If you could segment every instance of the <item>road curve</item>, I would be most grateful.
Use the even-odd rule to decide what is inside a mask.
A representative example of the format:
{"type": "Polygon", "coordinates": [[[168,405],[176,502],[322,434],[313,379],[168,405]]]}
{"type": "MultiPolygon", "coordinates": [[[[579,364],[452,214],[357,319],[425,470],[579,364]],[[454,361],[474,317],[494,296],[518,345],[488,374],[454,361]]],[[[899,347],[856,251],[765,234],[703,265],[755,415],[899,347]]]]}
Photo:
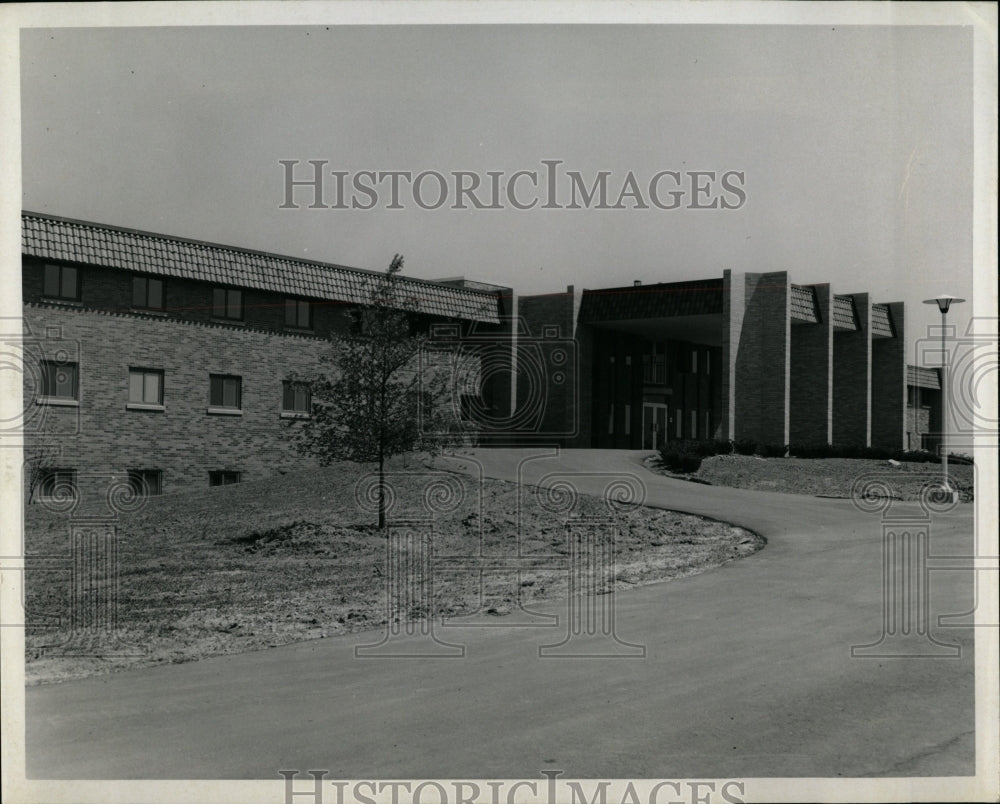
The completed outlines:
{"type": "MultiPolygon", "coordinates": [[[[971,572],[931,572],[932,637],[959,650],[956,658],[852,658],[850,646],[877,643],[883,631],[882,522],[878,514],[860,512],[850,502],[698,485],[649,474],[637,452],[577,450],[539,459],[531,450],[480,450],[440,461],[452,470],[535,484],[550,473],[569,474],[579,491],[599,493],[613,475],[627,473],[643,480],[647,504],[738,523],[767,537],[765,550],[701,575],[615,594],[615,631],[621,642],[644,645],[645,658],[539,658],[539,646],[560,642],[561,629],[508,626],[440,628],[443,640],[466,646],[464,659],[356,659],[354,649],[379,635],[362,634],[26,689],[28,778],[275,779],[279,769],[328,769],[331,778],[537,778],[549,768],[580,778],[691,778],[915,776],[972,775],[974,738],[973,629],[937,626],[937,615],[968,611],[973,605],[971,572]]],[[[930,518],[933,555],[971,555],[974,546],[971,505],[930,518]]],[[[921,522],[920,505],[896,503],[891,512],[921,522]]],[[[566,603],[552,603],[537,612],[565,615],[566,603]]]]}

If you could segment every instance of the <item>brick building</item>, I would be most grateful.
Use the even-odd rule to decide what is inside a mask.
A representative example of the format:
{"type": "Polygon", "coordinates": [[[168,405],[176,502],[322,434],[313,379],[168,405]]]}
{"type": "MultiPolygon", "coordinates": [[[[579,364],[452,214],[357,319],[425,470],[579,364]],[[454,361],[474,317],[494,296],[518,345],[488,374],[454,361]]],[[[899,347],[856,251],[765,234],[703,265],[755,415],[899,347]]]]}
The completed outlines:
{"type": "MultiPolygon", "coordinates": [[[[106,483],[116,477],[143,483],[154,493],[185,490],[263,477],[309,465],[290,445],[285,422],[309,414],[308,392],[289,378],[316,373],[331,336],[351,326],[350,310],[368,300],[377,273],[26,212],[22,218],[23,248],[24,376],[26,456],[43,497],[60,484],[106,483]]],[[[414,323],[425,329],[447,323],[457,332],[490,332],[501,350],[509,323],[510,291],[498,287],[403,279],[401,291],[419,304],[414,323]]],[[[499,372],[489,372],[481,390],[491,409],[509,409],[510,387],[499,372]]]]}
{"type": "MultiPolygon", "coordinates": [[[[671,439],[743,439],[769,444],[825,444],[934,449],[940,424],[940,387],[937,371],[906,366],[904,304],[872,302],[867,293],[835,294],[829,285],[796,285],[786,273],[725,273],[722,278],[577,291],[517,298],[511,289],[461,278],[433,281],[403,279],[403,292],[418,303],[413,324],[431,334],[435,360],[453,361],[455,403],[482,444],[556,443],[568,446],[647,449],[671,439]]],[[[291,377],[315,374],[331,337],[351,326],[350,311],[367,302],[378,273],[34,213],[22,214],[26,456],[43,497],[59,485],[124,479],[158,494],[264,477],[310,465],[290,447],[286,424],[309,414],[309,395],[291,377]]]]}
{"type": "MultiPolygon", "coordinates": [[[[905,311],[902,302],[874,303],[867,293],[836,294],[829,284],[801,285],[792,283],[787,272],[739,273],[726,270],[721,278],[586,290],[518,298],[518,313],[533,326],[526,342],[532,350],[560,351],[556,344],[565,341],[572,358],[564,362],[533,359],[518,349],[518,402],[545,408],[540,431],[569,446],[649,449],[674,439],[748,440],[769,445],[820,444],[916,449],[937,446],[927,434],[940,429],[940,391],[936,371],[907,366],[905,359],[905,311]],[[570,376],[565,382],[549,383],[547,394],[532,394],[522,389],[526,373],[570,376]]],[[[529,389],[540,385],[535,378],[527,384],[529,389]]]]}

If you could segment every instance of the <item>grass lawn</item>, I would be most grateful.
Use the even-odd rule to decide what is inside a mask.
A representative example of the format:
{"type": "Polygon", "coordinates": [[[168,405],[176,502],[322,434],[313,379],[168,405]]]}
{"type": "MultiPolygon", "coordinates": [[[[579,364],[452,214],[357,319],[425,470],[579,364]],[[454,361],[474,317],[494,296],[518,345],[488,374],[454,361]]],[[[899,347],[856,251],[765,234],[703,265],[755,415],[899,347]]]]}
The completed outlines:
{"type": "MultiPolygon", "coordinates": [[[[664,474],[729,487],[812,495],[850,498],[856,481],[862,478],[877,477],[893,497],[903,500],[918,500],[926,483],[940,483],[942,472],[940,464],[904,462],[894,465],[885,460],[829,458],[823,459],[774,458],[738,455],[718,455],[704,459],[698,471],[689,475],[678,475],[662,470],[664,474]]],[[[961,501],[968,502],[974,498],[975,467],[971,465],[949,464],[949,480],[959,490],[961,501]]],[[[659,459],[654,457],[647,462],[651,469],[659,470],[659,459]]]]}
{"type": "MultiPolygon", "coordinates": [[[[371,513],[360,511],[354,486],[368,468],[345,464],[254,482],[150,499],[142,509],[119,519],[119,632],[126,643],[142,651],[139,656],[67,657],[55,647],[67,639],[67,626],[26,632],[26,675],[28,683],[45,683],[152,664],[188,661],[211,655],[239,652],[384,626],[388,616],[384,587],[387,541],[371,513]]],[[[518,507],[521,511],[520,554],[535,558],[520,575],[487,573],[482,597],[476,572],[435,570],[435,597],[430,611],[412,611],[400,616],[422,617],[484,612],[502,617],[518,604],[565,596],[568,573],[544,567],[543,555],[567,555],[571,548],[563,517],[545,511],[532,487],[519,492],[515,484],[450,475],[450,509],[434,516],[434,555],[474,555],[510,556],[517,553],[518,507]]],[[[753,533],[722,523],[667,511],[628,506],[611,509],[600,499],[581,496],[572,516],[603,520],[616,525],[616,561],[604,584],[609,590],[699,573],[759,550],[765,542],[753,533]]],[[[34,617],[46,613],[68,619],[70,574],[29,569],[26,576],[26,602],[34,617]]],[[[27,554],[69,555],[69,535],[67,519],[32,504],[25,515],[27,554]]],[[[392,468],[412,474],[395,479],[398,492],[393,518],[428,517],[419,466],[392,468]]]]}

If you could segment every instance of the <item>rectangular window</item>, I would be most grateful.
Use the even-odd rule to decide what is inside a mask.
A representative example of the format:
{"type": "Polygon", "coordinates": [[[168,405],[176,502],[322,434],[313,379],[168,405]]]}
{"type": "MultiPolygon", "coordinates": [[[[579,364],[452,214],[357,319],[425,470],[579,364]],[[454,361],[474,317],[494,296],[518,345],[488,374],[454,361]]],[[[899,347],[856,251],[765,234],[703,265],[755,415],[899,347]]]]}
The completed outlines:
{"type": "Polygon", "coordinates": [[[711,424],[711,411],[704,411],[704,438],[707,440],[712,437],[711,424]]]}
{"type": "Polygon", "coordinates": [[[710,375],[711,371],[711,351],[706,351],[705,360],[705,373],[710,375]]]}
{"type": "Polygon", "coordinates": [[[42,397],[54,400],[67,400],[78,401],[79,397],[78,367],[77,363],[50,361],[42,361],[42,397]]]}
{"type": "Polygon", "coordinates": [[[210,486],[221,486],[239,483],[241,475],[238,471],[211,471],[209,474],[209,480],[210,486]]]}
{"type": "Polygon", "coordinates": [[[631,427],[631,405],[624,405],[624,435],[630,435],[631,427]]]}
{"type": "Polygon", "coordinates": [[[136,368],[129,368],[129,391],[128,402],[132,404],[159,406],[163,406],[163,370],[136,368]]]}
{"type": "Polygon", "coordinates": [[[135,494],[139,496],[157,496],[162,494],[162,471],[153,469],[136,469],[128,471],[128,481],[135,494]]]}
{"type": "Polygon", "coordinates": [[[690,436],[693,440],[698,438],[698,417],[696,408],[690,411],[690,436]]]}
{"type": "Polygon", "coordinates": [[[133,281],[132,304],[133,308],[159,310],[164,309],[164,282],[160,279],[142,276],[134,276],[133,281]]]}
{"type": "Polygon", "coordinates": [[[697,349],[692,349],[691,356],[691,373],[698,373],[698,353],[697,349]]]}
{"type": "Polygon", "coordinates": [[[677,409],[676,414],[676,437],[679,439],[683,438],[683,420],[684,418],[682,409],[677,409]]]}
{"type": "Polygon", "coordinates": [[[213,289],[212,317],[230,320],[243,320],[243,307],[242,290],[218,287],[213,289]]]}
{"type": "Polygon", "coordinates": [[[283,381],[283,391],[282,412],[302,414],[311,414],[311,392],[308,383],[296,381],[283,381]]]}
{"type": "Polygon", "coordinates": [[[210,406],[214,408],[220,408],[236,410],[241,410],[241,388],[242,380],[240,376],[210,374],[210,406]]]}
{"type": "Polygon", "coordinates": [[[79,272],[77,268],[70,266],[50,264],[46,264],[44,269],[43,288],[43,294],[46,298],[77,301],[81,299],[80,290],[79,272]]]}
{"type": "Polygon", "coordinates": [[[311,314],[312,308],[310,301],[289,298],[285,300],[285,326],[294,328],[305,329],[312,329],[312,318],[311,314]]]}
{"type": "Polygon", "coordinates": [[[60,468],[46,468],[41,470],[37,490],[38,499],[53,500],[68,499],[77,496],[76,471],[72,469],[60,468]]]}
{"type": "Polygon", "coordinates": [[[609,435],[614,435],[614,404],[612,403],[609,407],[608,430],[609,435]]]}

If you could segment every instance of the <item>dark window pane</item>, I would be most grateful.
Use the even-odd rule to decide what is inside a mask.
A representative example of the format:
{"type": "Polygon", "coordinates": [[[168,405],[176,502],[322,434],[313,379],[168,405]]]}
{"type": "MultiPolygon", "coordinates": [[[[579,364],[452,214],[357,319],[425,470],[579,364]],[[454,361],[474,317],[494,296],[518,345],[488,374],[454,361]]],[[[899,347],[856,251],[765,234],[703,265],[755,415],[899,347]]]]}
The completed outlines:
{"type": "Polygon", "coordinates": [[[147,279],[148,292],[147,297],[147,307],[154,309],[163,309],[163,281],[155,279],[147,279]]]}
{"type": "Polygon", "coordinates": [[[285,326],[295,326],[297,321],[296,314],[296,301],[291,299],[285,299],[285,326]]]}
{"type": "Polygon", "coordinates": [[[231,378],[227,378],[224,382],[224,395],[223,402],[226,407],[238,407],[238,390],[237,383],[231,378]]]}
{"type": "Polygon", "coordinates": [[[212,375],[210,378],[210,404],[214,406],[221,406],[223,397],[223,377],[216,375],[212,375]]]}
{"type": "Polygon", "coordinates": [[[227,308],[226,313],[228,318],[234,319],[238,319],[242,318],[242,299],[241,301],[242,292],[238,290],[228,290],[227,308]]]}
{"type": "Polygon", "coordinates": [[[50,297],[58,297],[60,290],[60,266],[47,264],[44,270],[43,295],[50,297]]]}
{"type": "Polygon", "coordinates": [[[294,392],[292,383],[286,380],[283,384],[283,393],[282,410],[289,411],[294,409],[294,392]]]}
{"type": "Polygon", "coordinates": [[[213,304],[212,315],[216,317],[224,317],[226,310],[226,290],[222,288],[215,288],[213,291],[213,304]]]}
{"type": "Polygon", "coordinates": [[[146,307],[146,279],[142,277],[134,277],[133,282],[132,303],[133,307],[146,307]]]}
{"type": "Polygon", "coordinates": [[[64,266],[62,270],[61,285],[61,297],[67,299],[76,299],[78,295],[77,290],[77,269],[72,267],[64,266]]]}

